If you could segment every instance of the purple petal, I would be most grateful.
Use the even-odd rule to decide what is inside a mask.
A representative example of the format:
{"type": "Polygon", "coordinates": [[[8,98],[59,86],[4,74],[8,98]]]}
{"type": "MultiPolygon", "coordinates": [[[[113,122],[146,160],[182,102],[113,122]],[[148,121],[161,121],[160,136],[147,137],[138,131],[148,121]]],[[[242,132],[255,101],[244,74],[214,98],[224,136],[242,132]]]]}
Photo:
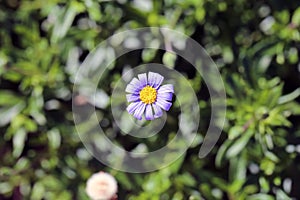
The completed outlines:
{"type": "Polygon", "coordinates": [[[126,87],[125,91],[129,93],[136,93],[138,89],[136,86],[130,84],[129,83],[126,87]]]}
{"type": "Polygon", "coordinates": [[[146,105],[145,116],[146,120],[153,120],[154,118],[152,108],[153,107],[149,104],[146,105]]]}
{"type": "Polygon", "coordinates": [[[153,86],[155,87],[153,88],[157,88],[156,89],[160,86],[164,79],[164,77],[157,73],[155,73],[155,81],[153,86]]]}
{"type": "Polygon", "coordinates": [[[147,77],[146,73],[142,73],[144,74],[139,74],[138,77],[143,88],[144,87],[147,85],[147,77]]]}
{"type": "Polygon", "coordinates": [[[149,72],[148,75],[148,85],[153,86],[155,82],[155,73],[151,72],[149,72]]]}
{"type": "Polygon", "coordinates": [[[127,86],[125,90],[126,92],[131,93],[137,93],[142,87],[141,83],[137,78],[133,78],[132,80],[127,86]]]}
{"type": "Polygon", "coordinates": [[[158,98],[156,102],[157,105],[166,111],[168,111],[172,105],[172,103],[164,100],[165,99],[158,98]]]}
{"type": "Polygon", "coordinates": [[[142,104],[142,102],[138,101],[140,102],[135,102],[130,104],[127,108],[126,110],[127,110],[129,114],[133,114],[138,107],[138,106],[142,104]]]}
{"type": "Polygon", "coordinates": [[[131,94],[127,94],[126,97],[127,101],[130,102],[134,102],[139,100],[140,99],[139,95],[131,94]]]}
{"type": "Polygon", "coordinates": [[[151,87],[152,86],[157,89],[160,86],[164,79],[164,77],[157,73],[151,72],[149,72],[148,75],[148,83],[151,87]]]}
{"type": "Polygon", "coordinates": [[[169,101],[172,101],[173,94],[171,92],[159,93],[158,91],[157,98],[169,101]]]}
{"type": "Polygon", "coordinates": [[[157,103],[153,103],[152,105],[154,112],[154,118],[158,118],[162,116],[163,114],[162,109],[157,105],[155,104],[157,103]]]}
{"type": "Polygon", "coordinates": [[[137,78],[133,78],[129,84],[137,86],[137,87],[140,86],[141,83],[140,82],[137,78]]]}
{"type": "Polygon", "coordinates": [[[146,104],[143,103],[139,105],[135,111],[134,116],[136,118],[139,120],[143,119],[142,118],[142,116],[145,110],[146,104]]]}
{"type": "Polygon", "coordinates": [[[167,84],[162,86],[158,89],[158,93],[164,93],[169,92],[174,93],[174,89],[172,84],[167,84]]]}

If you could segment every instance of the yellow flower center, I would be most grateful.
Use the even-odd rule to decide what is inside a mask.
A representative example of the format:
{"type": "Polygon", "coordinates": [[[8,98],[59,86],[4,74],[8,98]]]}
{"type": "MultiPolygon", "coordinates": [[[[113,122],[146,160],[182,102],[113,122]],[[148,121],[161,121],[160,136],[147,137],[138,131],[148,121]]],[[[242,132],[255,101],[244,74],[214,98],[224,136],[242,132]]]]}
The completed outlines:
{"type": "Polygon", "coordinates": [[[147,104],[151,104],[155,102],[157,97],[157,93],[156,89],[155,89],[150,86],[147,86],[143,88],[140,92],[140,99],[143,103],[147,104]]]}

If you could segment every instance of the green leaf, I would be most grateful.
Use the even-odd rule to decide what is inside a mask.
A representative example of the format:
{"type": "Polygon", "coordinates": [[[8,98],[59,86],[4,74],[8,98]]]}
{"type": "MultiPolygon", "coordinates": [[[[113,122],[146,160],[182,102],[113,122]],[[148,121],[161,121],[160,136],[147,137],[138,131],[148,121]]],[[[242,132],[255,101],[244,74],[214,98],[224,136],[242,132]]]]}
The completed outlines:
{"type": "Polygon", "coordinates": [[[276,166],[275,163],[267,158],[265,158],[261,161],[260,165],[260,169],[263,170],[266,175],[272,175],[274,171],[276,166]]]}
{"type": "Polygon", "coordinates": [[[150,175],[146,182],[144,182],[144,184],[142,186],[145,191],[150,192],[154,194],[162,194],[167,191],[166,190],[170,188],[172,184],[171,179],[170,181],[169,176],[166,176],[159,172],[155,173],[150,175]],[[156,186],[159,185],[159,187],[156,186]]]}
{"type": "Polygon", "coordinates": [[[278,104],[282,104],[287,103],[294,100],[300,96],[300,88],[298,88],[289,94],[282,96],[278,99],[278,104]]]}
{"type": "Polygon", "coordinates": [[[26,133],[25,129],[22,128],[20,129],[14,134],[13,139],[13,153],[12,153],[15,158],[19,157],[23,151],[25,145],[25,141],[27,137],[27,131],[26,133]]]}
{"type": "Polygon", "coordinates": [[[41,182],[43,185],[43,186],[49,190],[58,190],[63,187],[62,182],[57,178],[52,175],[48,175],[44,177],[43,178],[41,181],[41,182]]]}
{"type": "Polygon", "coordinates": [[[269,151],[267,151],[266,153],[265,151],[265,156],[271,160],[276,163],[280,161],[280,159],[273,153],[269,151]]]}
{"type": "Polygon", "coordinates": [[[212,188],[206,183],[202,184],[200,186],[200,193],[205,197],[207,197],[204,199],[215,199],[212,195],[212,188]]]}
{"type": "Polygon", "coordinates": [[[216,156],[215,163],[217,167],[220,167],[224,158],[224,156],[226,152],[226,151],[228,148],[233,142],[234,141],[228,140],[226,141],[225,141],[219,149],[216,156]]]}
{"type": "Polygon", "coordinates": [[[10,123],[12,119],[16,116],[22,111],[25,106],[26,105],[22,102],[19,103],[15,105],[10,107],[6,107],[0,108],[0,127],[3,126],[4,126],[10,123]]]}
{"type": "Polygon", "coordinates": [[[244,132],[244,128],[240,126],[235,126],[233,127],[229,130],[228,137],[231,141],[232,140],[238,137],[244,132]]]}
{"type": "Polygon", "coordinates": [[[293,199],[289,197],[285,192],[280,189],[277,189],[276,192],[276,200],[282,200],[282,199],[286,200],[290,200],[293,199]]]}
{"type": "Polygon", "coordinates": [[[278,101],[278,100],[280,97],[282,93],[283,84],[281,84],[271,89],[270,92],[267,102],[266,102],[269,108],[271,108],[277,105],[278,101]]]}
{"type": "Polygon", "coordinates": [[[267,181],[264,177],[260,177],[259,179],[259,183],[263,192],[268,193],[270,189],[269,183],[267,181]]]}
{"type": "Polygon", "coordinates": [[[59,148],[59,147],[61,143],[61,137],[60,133],[58,129],[53,129],[49,131],[48,131],[47,135],[48,137],[49,143],[52,148],[55,149],[59,148]]]}
{"type": "Polygon", "coordinates": [[[17,162],[14,167],[15,170],[20,171],[24,170],[25,171],[30,165],[30,161],[26,158],[20,158],[17,162]]]}
{"type": "Polygon", "coordinates": [[[255,194],[250,196],[245,199],[247,200],[274,200],[276,199],[272,196],[267,194],[261,193],[257,194],[255,194]]]}
{"type": "Polygon", "coordinates": [[[300,115],[300,104],[296,103],[298,102],[293,101],[291,102],[289,102],[280,106],[280,109],[286,113],[290,115],[290,114],[295,115],[300,115]]]}
{"type": "Polygon", "coordinates": [[[56,199],[60,199],[69,200],[73,199],[72,196],[73,195],[69,192],[67,191],[63,191],[61,192],[57,195],[56,199]]]}
{"type": "Polygon", "coordinates": [[[0,93],[0,106],[6,106],[10,105],[9,106],[18,104],[21,100],[21,98],[16,95],[16,94],[11,91],[7,90],[1,90],[0,93]]]}
{"type": "Polygon", "coordinates": [[[163,64],[168,67],[172,69],[174,68],[175,62],[177,57],[176,54],[170,52],[166,52],[163,56],[163,64]]]}
{"type": "Polygon", "coordinates": [[[253,134],[254,134],[252,130],[247,130],[249,131],[246,131],[244,135],[243,135],[233,143],[232,147],[231,145],[226,154],[226,156],[227,158],[231,158],[238,155],[245,147],[253,134]]]}
{"type": "Polygon", "coordinates": [[[257,186],[258,185],[248,185],[243,188],[243,189],[246,194],[253,194],[258,191],[257,186]]]}
{"type": "Polygon", "coordinates": [[[58,8],[52,11],[56,12],[55,14],[58,19],[57,19],[53,29],[51,40],[51,41],[55,43],[57,42],[65,36],[71,26],[74,19],[76,15],[76,11],[74,8],[70,7],[66,10],[65,11],[58,7],[58,8]]]}
{"type": "Polygon", "coordinates": [[[5,182],[1,182],[0,185],[0,194],[6,194],[12,191],[13,189],[13,185],[9,184],[11,183],[5,182]]]}
{"type": "Polygon", "coordinates": [[[118,173],[116,176],[117,179],[120,184],[123,184],[121,185],[125,188],[124,189],[128,190],[132,190],[134,186],[131,182],[129,175],[127,173],[119,172],[118,173]]]}
{"type": "Polygon", "coordinates": [[[245,155],[244,153],[243,155],[238,157],[234,157],[230,159],[229,177],[229,179],[231,182],[237,180],[245,180],[246,178],[247,164],[247,160],[244,155],[245,155]]]}
{"type": "Polygon", "coordinates": [[[300,7],[298,7],[294,12],[293,17],[292,15],[292,20],[291,20],[294,25],[298,25],[299,27],[300,23],[300,7]]]}
{"type": "Polygon", "coordinates": [[[183,155],[181,156],[175,161],[170,165],[168,166],[167,170],[170,171],[175,174],[178,173],[178,172],[182,166],[183,162],[184,162],[185,156],[183,155]]]}
{"type": "Polygon", "coordinates": [[[192,174],[186,173],[183,174],[176,177],[177,181],[183,182],[181,183],[185,186],[193,187],[195,186],[197,182],[193,176],[190,175],[192,174]]]}
{"type": "Polygon", "coordinates": [[[228,190],[228,183],[224,180],[220,178],[216,177],[213,177],[212,180],[213,184],[215,185],[219,188],[225,192],[228,190]]]}
{"type": "Polygon", "coordinates": [[[241,191],[241,189],[246,180],[244,179],[242,180],[235,180],[229,185],[228,189],[229,193],[235,194],[240,191],[241,191]]]}
{"type": "Polygon", "coordinates": [[[182,193],[180,192],[176,192],[172,198],[174,200],[180,200],[184,199],[184,197],[182,193]]]}
{"type": "Polygon", "coordinates": [[[31,198],[29,199],[35,200],[39,200],[43,199],[45,192],[46,189],[45,189],[44,185],[40,182],[36,182],[33,187],[32,189],[31,198]]]}

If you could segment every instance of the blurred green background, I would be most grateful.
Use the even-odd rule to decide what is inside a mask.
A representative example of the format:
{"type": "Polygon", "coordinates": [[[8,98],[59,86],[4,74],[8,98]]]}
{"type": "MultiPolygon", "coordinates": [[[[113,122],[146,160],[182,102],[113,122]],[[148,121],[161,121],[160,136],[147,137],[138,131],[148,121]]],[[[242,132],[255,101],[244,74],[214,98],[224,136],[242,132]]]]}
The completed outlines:
{"type": "MultiPolygon", "coordinates": [[[[294,0],[281,1],[277,0],[137,0],[102,1],[98,0],[0,0],[0,171],[0,199],[56,199],[61,200],[76,199],[81,200],[88,199],[85,193],[85,184],[90,175],[101,170],[109,172],[116,177],[119,185],[119,199],[142,200],[167,200],[196,199],[216,200],[220,199],[237,200],[277,200],[300,199],[300,104],[300,64],[299,60],[300,40],[300,1],[294,0]],[[78,67],[91,50],[114,33],[124,30],[150,26],[165,26],[186,34],[201,44],[219,67],[226,89],[228,110],[225,126],[220,139],[210,154],[203,159],[198,159],[198,152],[209,123],[210,113],[209,95],[203,79],[195,74],[195,69],[179,58],[172,58],[163,51],[159,50],[148,51],[140,50],[129,53],[125,59],[119,59],[110,70],[100,88],[109,99],[114,83],[121,77],[125,66],[136,66],[140,64],[152,62],[170,64],[188,78],[198,97],[201,114],[201,120],[197,139],[184,156],[169,167],[154,172],[142,174],[132,174],[115,171],[101,164],[87,152],[80,140],[74,126],[72,112],[72,93],[74,77],[78,67]]],[[[164,134],[158,135],[143,144],[148,152],[154,150],[172,138],[174,129],[171,122],[164,130],[164,134]]],[[[121,134],[115,134],[111,139],[128,150],[136,150],[142,139],[131,140],[121,134]]],[[[106,116],[108,131],[113,125],[109,105],[99,105],[97,112],[106,116]]],[[[79,104],[86,104],[85,99],[77,99],[79,104]]],[[[177,120],[176,115],[169,115],[170,120],[177,120]]]]}

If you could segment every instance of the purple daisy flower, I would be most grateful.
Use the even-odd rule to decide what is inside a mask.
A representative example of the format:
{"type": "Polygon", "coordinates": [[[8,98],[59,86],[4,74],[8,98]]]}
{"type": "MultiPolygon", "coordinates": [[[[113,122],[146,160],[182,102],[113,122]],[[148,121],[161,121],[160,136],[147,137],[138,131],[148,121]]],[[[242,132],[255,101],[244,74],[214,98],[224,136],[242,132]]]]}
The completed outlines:
{"type": "Polygon", "coordinates": [[[172,105],[172,98],[174,91],[172,84],[161,85],[164,79],[164,77],[157,73],[149,72],[147,77],[146,73],[140,74],[139,73],[138,78],[133,78],[126,88],[126,92],[131,93],[126,95],[127,101],[132,103],[127,107],[127,111],[140,121],[145,112],[145,120],[152,120],[160,117],[164,114],[162,110],[168,111],[172,105]]]}

